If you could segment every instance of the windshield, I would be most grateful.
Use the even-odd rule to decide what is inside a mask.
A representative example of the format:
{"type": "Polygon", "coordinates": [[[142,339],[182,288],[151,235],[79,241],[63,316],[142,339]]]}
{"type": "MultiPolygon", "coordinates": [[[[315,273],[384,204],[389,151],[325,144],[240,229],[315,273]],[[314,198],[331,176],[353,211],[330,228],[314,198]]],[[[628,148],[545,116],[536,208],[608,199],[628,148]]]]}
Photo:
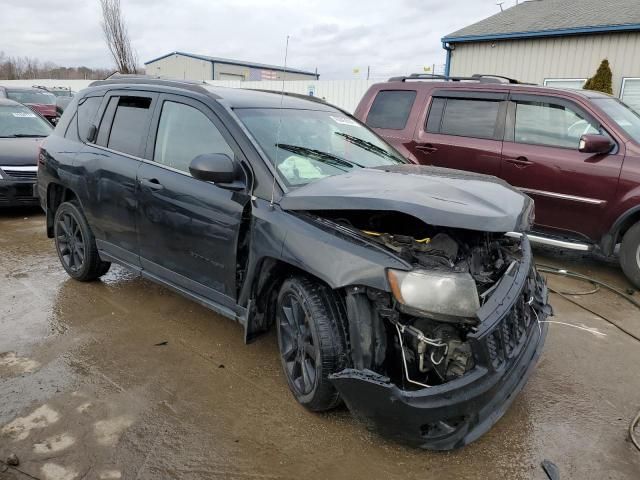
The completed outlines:
{"type": "Polygon", "coordinates": [[[328,176],[336,175],[348,172],[355,168],[372,167],[407,162],[394,149],[357,121],[338,112],[290,109],[236,109],[235,111],[270,160],[275,165],[279,176],[288,187],[298,187],[328,176]]]}
{"type": "Polygon", "coordinates": [[[602,99],[593,99],[594,103],[595,103],[636,142],[640,144],[640,115],[618,100],[613,98],[604,98],[602,99]]]}
{"type": "Polygon", "coordinates": [[[7,90],[6,93],[8,98],[21,103],[39,104],[56,105],[56,97],[52,94],[44,91],[18,90],[7,90]]]}
{"type": "Polygon", "coordinates": [[[26,107],[20,106],[12,106],[0,105],[0,138],[25,137],[46,137],[51,133],[52,127],[44,120],[26,107]]]}

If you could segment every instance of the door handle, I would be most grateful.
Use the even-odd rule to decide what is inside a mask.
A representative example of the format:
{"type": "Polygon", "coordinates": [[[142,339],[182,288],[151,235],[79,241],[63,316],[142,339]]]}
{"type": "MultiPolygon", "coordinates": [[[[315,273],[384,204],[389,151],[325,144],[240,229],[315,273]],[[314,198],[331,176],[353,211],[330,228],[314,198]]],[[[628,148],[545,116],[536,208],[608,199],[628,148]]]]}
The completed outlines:
{"type": "Polygon", "coordinates": [[[534,164],[535,163],[522,156],[519,157],[506,159],[506,162],[514,165],[519,168],[526,168],[526,167],[534,164]]]}
{"type": "Polygon", "coordinates": [[[438,149],[431,144],[424,144],[422,145],[417,145],[416,144],[415,149],[427,154],[436,152],[438,149]]]}
{"type": "Polygon", "coordinates": [[[154,190],[160,190],[164,188],[162,184],[155,178],[150,179],[144,178],[140,179],[140,181],[141,185],[154,190]]]}

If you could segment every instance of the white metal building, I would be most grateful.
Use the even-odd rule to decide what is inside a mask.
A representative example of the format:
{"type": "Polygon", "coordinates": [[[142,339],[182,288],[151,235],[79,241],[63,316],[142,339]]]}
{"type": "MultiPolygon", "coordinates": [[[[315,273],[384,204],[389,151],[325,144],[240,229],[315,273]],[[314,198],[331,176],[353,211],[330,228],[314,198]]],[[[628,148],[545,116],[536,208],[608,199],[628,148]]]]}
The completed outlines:
{"type": "Polygon", "coordinates": [[[279,66],[248,62],[175,51],[144,63],[146,74],[189,80],[230,80],[249,81],[272,80],[317,80],[320,76],[316,73],[287,67],[286,74],[283,67],[279,66]]]}
{"type": "Polygon", "coordinates": [[[523,81],[568,88],[582,88],[586,79],[594,75],[602,60],[608,58],[613,74],[613,90],[615,95],[640,112],[640,0],[528,0],[520,3],[493,16],[454,32],[441,39],[447,53],[446,72],[451,75],[466,76],[474,73],[503,75],[523,81]]]}

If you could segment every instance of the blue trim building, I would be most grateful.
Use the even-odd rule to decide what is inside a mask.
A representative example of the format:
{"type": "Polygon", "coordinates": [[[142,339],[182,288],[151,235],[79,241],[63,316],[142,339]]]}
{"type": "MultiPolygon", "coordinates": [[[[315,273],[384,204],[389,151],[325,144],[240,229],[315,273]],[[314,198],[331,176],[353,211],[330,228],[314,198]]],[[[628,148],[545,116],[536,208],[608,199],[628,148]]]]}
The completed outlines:
{"type": "Polygon", "coordinates": [[[613,74],[614,93],[629,103],[636,102],[640,109],[640,0],[521,0],[518,4],[481,21],[444,36],[441,40],[446,53],[445,71],[447,75],[467,76],[475,73],[503,75],[523,81],[569,88],[580,88],[586,79],[594,74],[603,58],[608,58],[613,74]]]}
{"type": "Polygon", "coordinates": [[[281,66],[215,57],[178,51],[168,53],[145,62],[145,70],[149,74],[192,80],[239,80],[243,81],[254,80],[282,80],[285,76],[287,80],[316,80],[320,78],[318,73],[287,67],[286,70],[281,66]]]}

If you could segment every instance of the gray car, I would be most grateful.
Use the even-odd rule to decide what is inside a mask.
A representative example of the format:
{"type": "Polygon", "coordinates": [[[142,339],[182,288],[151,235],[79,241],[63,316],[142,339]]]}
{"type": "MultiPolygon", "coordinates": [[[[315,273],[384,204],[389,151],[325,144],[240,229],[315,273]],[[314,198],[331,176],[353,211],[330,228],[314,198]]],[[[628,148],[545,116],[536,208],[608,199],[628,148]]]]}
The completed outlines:
{"type": "Polygon", "coordinates": [[[354,415],[386,436],[420,447],[435,449],[457,448],[478,438],[502,416],[535,368],[547,331],[545,319],[550,313],[545,282],[536,272],[527,235],[533,216],[533,201],[497,178],[470,173],[412,165],[372,131],[344,111],[306,97],[138,77],[126,77],[96,82],[76,96],[43,147],[38,181],[39,195],[47,216],[47,233],[54,241],[63,268],[77,281],[92,281],[105,274],[115,261],[242,324],[247,342],[272,328],[276,330],[284,377],[298,402],[313,412],[330,410],[343,401],[354,415]]]}
{"type": "Polygon", "coordinates": [[[37,167],[39,148],[42,139],[50,134],[53,130],[49,123],[35,112],[23,105],[14,101],[0,98],[0,206],[39,205],[36,189],[34,189],[37,175],[37,167]]]}

